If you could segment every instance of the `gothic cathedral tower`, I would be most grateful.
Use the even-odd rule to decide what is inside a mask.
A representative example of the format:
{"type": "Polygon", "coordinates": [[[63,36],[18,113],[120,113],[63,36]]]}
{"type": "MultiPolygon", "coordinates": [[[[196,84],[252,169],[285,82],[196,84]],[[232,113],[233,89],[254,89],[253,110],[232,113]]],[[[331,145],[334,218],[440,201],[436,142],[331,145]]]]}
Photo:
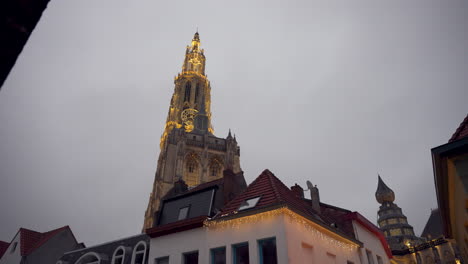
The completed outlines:
{"type": "Polygon", "coordinates": [[[206,60],[203,49],[200,49],[200,39],[197,31],[194,36],[191,45],[187,46],[182,71],[175,78],[174,92],[170,104],[166,123],[160,142],[160,154],[158,160],[153,187],[145,215],[143,230],[154,226],[156,213],[159,209],[161,201],[168,191],[173,187],[175,182],[181,180],[185,181],[189,188],[199,184],[221,178],[225,169],[229,169],[236,173],[240,172],[240,151],[236,139],[229,133],[226,139],[215,137],[211,122],[210,97],[211,88],[205,72],[205,64],[206,60]]]}

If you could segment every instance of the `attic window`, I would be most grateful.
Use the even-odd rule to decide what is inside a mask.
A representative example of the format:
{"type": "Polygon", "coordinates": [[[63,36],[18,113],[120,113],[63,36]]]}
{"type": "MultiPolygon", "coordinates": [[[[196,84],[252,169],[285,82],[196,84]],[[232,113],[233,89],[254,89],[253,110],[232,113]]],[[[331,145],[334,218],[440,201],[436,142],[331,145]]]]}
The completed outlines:
{"type": "Polygon", "coordinates": [[[261,197],[257,197],[243,201],[240,206],[238,210],[239,211],[240,211],[252,208],[256,206],[261,197]]]}
{"type": "Polygon", "coordinates": [[[182,220],[187,218],[188,216],[189,208],[191,207],[187,206],[179,209],[178,220],[182,220]]]}

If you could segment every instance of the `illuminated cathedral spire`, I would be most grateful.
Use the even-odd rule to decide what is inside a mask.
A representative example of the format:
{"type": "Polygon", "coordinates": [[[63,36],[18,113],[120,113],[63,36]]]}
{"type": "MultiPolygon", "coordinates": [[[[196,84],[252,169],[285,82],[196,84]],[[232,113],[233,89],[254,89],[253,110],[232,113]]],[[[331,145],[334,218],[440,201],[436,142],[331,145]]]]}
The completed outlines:
{"type": "Polygon", "coordinates": [[[144,229],[152,227],[156,222],[156,216],[162,199],[174,185],[175,182],[183,181],[190,187],[209,181],[221,178],[224,169],[230,169],[235,173],[241,172],[240,163],[240,151],[235,138],[219,138],[215,136],[211,121],[211,88],[210,83],[205,73],[205,67],[206,59],[201,45],[199,33],[196,32],[191,42],[186,48],[185,56],[181,71],[174,79],[174,91],[170,103],[165,126],[160,141],[160,147],[161,151],[158,160],[154,183],[145,215],[144,229]]]}

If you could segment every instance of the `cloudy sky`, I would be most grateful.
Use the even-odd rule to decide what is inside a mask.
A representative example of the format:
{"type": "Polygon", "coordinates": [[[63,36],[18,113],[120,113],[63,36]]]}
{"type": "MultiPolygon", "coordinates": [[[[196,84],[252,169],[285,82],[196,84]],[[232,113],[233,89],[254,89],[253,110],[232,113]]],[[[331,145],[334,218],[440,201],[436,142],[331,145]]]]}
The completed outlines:
{"type": "Polygon", "coordinates": [[[44,231],[70,224],[77,238],[89,245],[137,234],[141,229],[159,153],[159,141],[173,89],[173,78],[181,69],[186,45],[190,43],[197,26],[207,58],[207,73],[212,85],[212,119],[216,136],[226,136],[229,128],[235,133],[241,148],[241,163],[248,184],[267,167],[288,186],[298,183],[305,186],[306,179],[319,186],[322,202],[360,212],[375,223],[378,205],[374,198],[378,172],[396,193],[396,203],[401,206],[419,235],[431,211],[436,205],[430,149],[446,143],[468,112],[468,30],[468,2],[464,1],[266,1],[135,1],[99,0],[63,1],[51,0],[0,92],[0,209],[1,215],[0,240],[11,241],[19,226],[44,231]]]}

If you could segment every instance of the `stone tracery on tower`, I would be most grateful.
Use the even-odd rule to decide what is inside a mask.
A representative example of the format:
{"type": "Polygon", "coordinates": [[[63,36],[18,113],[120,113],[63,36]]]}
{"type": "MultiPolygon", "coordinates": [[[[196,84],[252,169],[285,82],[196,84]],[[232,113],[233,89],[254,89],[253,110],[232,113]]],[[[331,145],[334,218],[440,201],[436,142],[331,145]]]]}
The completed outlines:
{"type": "Polygon", "coordinates": [[[144,229],[149,228],[156,224],[156,217],[161,201],[169,190],[173,187],[175,182],[182,180],[190,187],[222,177],[222,170],[229,169],[236,173],[241,172],[240,163],[240,151],[236,138],[231,136],[230,131],[226,138],[219,138],[215,136],[211,121],[211,88],[210,83],[205,73],[206,58],[201,45],[199,33],[196,32],[190,45],[186,46],[185,58],[182,66],[182,70],[174,79],[174,91],[171,99],[165,126],[160,141],[160,154],[158,160],[153,187],[145,214],[144,229]]]}

